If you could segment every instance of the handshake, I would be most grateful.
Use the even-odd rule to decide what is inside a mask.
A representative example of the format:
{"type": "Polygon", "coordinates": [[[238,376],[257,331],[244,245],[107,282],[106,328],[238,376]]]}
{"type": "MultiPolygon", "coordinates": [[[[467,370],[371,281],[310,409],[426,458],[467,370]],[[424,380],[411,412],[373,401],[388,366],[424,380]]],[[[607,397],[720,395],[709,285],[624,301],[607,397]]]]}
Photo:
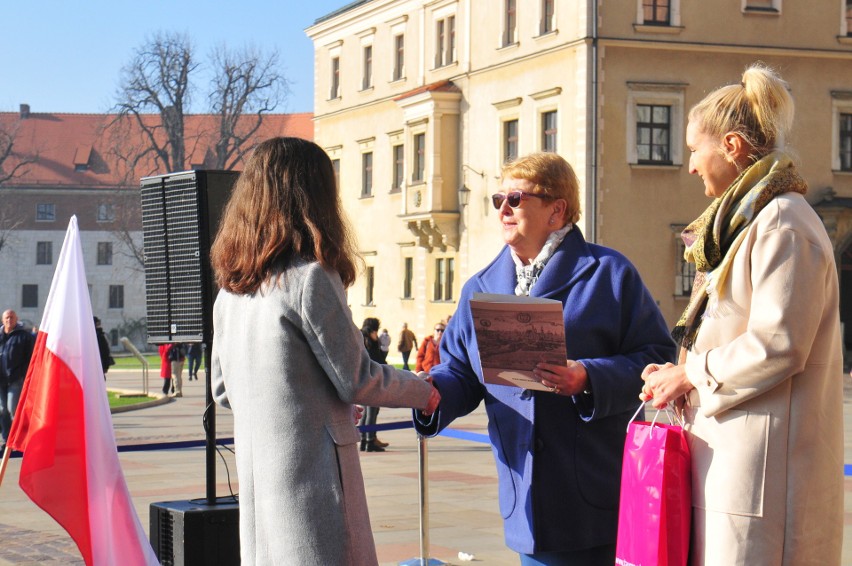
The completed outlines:
{"type": "Polygon", "coordinates": [[[425,416],[430,416],[434,414],[437,409],[441,399],[440,393],[434,385],[431,376],[427,373],[422,371],[417,373],[417,376],[429,383],[432,387],[427,405],[421,412],[425,416]]]}

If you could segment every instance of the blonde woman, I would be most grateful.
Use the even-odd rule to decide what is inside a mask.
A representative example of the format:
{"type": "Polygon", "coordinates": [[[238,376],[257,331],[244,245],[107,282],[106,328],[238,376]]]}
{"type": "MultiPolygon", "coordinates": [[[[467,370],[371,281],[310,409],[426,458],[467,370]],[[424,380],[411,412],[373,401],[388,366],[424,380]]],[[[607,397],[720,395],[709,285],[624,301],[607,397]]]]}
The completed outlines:
{"type": "Polygon", "coordinates": [[[678,365],[651,365],[643,371],[643,396],[659,408],[674,400],[682,408],[690,435],[693,466],[694,528],[691,565],[840,565],[843,521],[842,367],[838,283],[831,242],[819,217],[804,199],[807,185],[783,147],[793,121],[793,102],[786,84],[773,70],[758,64],[746,69],[741,82],[715,90],[690,111],[686,140],[691,153],[689,171],[700,176],[712,205],[684,231],[687,259],[695,263],[698,273],[689,305],[672,333],[682,346],[678,365]]]}

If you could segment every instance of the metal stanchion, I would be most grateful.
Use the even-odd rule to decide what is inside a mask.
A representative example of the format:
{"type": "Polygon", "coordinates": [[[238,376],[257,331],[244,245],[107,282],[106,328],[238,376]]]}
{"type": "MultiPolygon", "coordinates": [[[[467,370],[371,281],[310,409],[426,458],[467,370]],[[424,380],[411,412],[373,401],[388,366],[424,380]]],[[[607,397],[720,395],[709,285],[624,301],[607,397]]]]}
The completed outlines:
{"type": "Polygon", "coordinates": [[[429,558],[429,535],[428,512],[428,458],[427,439],[418,433],[419,485],[420,533],[420,556],[399,563],[399,566],[425,566],[442,565],[446,563],[434,558],[429,558]]]}
{"type": "Polygon", "coordinates": [[[132,343],[127,337],[121,337],[120,340],[125,349],[128,351],[141,362],[143,370],[143,391],[144,395],[148,395],[148,363],[146,359],[132,343]]]}

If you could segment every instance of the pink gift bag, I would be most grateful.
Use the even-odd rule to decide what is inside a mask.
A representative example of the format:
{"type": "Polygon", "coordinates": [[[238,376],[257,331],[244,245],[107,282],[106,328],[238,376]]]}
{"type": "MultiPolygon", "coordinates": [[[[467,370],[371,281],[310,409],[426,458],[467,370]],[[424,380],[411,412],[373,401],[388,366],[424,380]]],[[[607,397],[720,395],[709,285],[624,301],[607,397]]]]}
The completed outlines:
{"type": "Polygon", "coordinates": [[[683,566],[687,564],[691,519],[691,485],[690,454],[684,431],[680,426],[643,422],[631,422],[628,428],[623,458],[616,556],[616,566],[683,566]]]}

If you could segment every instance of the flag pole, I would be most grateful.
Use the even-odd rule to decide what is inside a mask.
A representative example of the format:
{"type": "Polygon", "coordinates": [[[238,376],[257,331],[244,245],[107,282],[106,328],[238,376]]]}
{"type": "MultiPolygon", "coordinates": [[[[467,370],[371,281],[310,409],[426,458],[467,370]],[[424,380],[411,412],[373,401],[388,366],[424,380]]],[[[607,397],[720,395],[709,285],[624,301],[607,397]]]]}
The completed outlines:
{"type": "Polygon", "coordinates": [[[0,484],[1,486],[4,477],[11,450],[11,449],[7,444],[4,449],[4,455],[3,453],[2,463],[0,463],[0,484]]]}

